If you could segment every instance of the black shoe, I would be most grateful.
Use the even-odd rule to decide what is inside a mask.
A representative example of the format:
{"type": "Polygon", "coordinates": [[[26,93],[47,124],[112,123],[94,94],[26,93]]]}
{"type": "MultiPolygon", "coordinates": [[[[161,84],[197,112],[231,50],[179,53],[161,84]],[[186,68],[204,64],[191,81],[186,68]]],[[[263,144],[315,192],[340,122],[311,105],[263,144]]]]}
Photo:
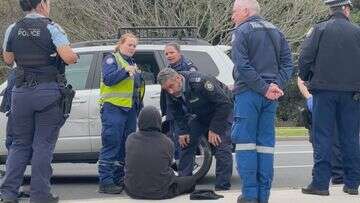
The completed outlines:
{"type": "Polygon", "coordinates": [[[1,202],[4,203],[17,203],[20,202],[16,199],[11,199],[1,198],[1,202]]]}
{"type": "Polygon", "coordinates": [[[302,189],[302,193],[305,194],[319,195],[322,196],[329,196],[329,190],[319,190],[315,188],[311,185],[307,186],[309,187],[303,188],[302,189]]]}
{"type": "Polygon", "coordinates": [[[349,188],[346,186],[343,187],[343,192],[344,192],[351,195],[358,195],[359,194],[358,189],[355,189],[349,188]]]}
{"type": "Polygon", "coordinates": [[[336,179],[332,179],[331,181],[333,185],[337,185],[344,184],[344,182],[342,178],[338,178],[336,179]]]}
{"type": "Polygon", "coordinates": [[[30,203],[58,203],[59,201],[59,197],[57,196],[50,196],[50,197],[46,199],[36,200],[30,200],[30,203]]]}
{"type": "Polygon", "coordinates": [[[214,200],[222,198],[224,198],[224,196],[223,195],[219,195],[215,193],[215,192],[211,190],[204,189],[202,190],[196,190],[190,194],[190,200],[214,200]]]}
{"type": "Polygon", "coordinates": [[[237,203],[259,203],[258,200],[254,199],[255,200],[246,200],[240,195],[237,200],[237,203]]]}
{"type": "Polygon", "coordinates": [[[112,194],[119,194],[123,191],[124,187],[122,186],[118,186],[114,184],[111,184],[107,185],[99,185],[99,189],[98,191],[99,193],[112,194]]]}

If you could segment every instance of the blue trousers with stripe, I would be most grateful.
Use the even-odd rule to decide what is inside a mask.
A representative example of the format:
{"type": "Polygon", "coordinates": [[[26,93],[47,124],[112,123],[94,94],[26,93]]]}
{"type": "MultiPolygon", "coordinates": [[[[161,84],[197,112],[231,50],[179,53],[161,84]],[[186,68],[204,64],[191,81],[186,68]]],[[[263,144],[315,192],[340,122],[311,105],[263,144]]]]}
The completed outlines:
{"type": "Polygon", "coordinates": [[[275,136],[275,122],[276,110],[278,105],[277,101],[272,101],[267,99],[263,96],[253,91],[249,90],[235,96],[234,119],[231,138],[236,145],[236,160],[238,173],[242,181],[242,196],[247,200],[257,200],[261,202],[267,202],[269,198],[271,186],[273,178],[273,171],[275,136]]]}

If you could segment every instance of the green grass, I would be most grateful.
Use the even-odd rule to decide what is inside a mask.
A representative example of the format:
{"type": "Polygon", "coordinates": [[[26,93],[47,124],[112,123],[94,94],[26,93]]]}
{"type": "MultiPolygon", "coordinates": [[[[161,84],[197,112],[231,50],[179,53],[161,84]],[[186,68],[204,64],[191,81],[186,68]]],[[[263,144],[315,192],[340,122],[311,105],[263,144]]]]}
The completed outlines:
{"type": "Polygon", "coordinates": [[[308,132],[308,130],[302,127],[277,127],[276,130],[276,136],[279,137],[300,137],[307,136],[308,132]]]}

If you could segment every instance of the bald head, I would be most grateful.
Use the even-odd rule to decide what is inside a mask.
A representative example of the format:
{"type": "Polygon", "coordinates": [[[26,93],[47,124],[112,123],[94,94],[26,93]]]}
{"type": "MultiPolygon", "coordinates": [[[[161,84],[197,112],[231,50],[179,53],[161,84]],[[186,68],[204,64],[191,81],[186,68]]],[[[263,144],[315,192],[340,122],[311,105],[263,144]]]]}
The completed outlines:
{"type": "Polygon", "coordinates": [[[235,0],[233,8],[233,13],[232,18],[233,22],[237,25],[244,21],[248,18],[255,15],[259,15],[261,10],[260,7],[260,6],[257,0],[235,0]]]}
{"type": "Polygon", "coordinates": [[[260,14],[261,8],[260,10],[260,6],[257,0],[235,0],[234,7],[235,8],[245,8],[249,9],[249,11],[253,14],[250,16],[260,14]]]}

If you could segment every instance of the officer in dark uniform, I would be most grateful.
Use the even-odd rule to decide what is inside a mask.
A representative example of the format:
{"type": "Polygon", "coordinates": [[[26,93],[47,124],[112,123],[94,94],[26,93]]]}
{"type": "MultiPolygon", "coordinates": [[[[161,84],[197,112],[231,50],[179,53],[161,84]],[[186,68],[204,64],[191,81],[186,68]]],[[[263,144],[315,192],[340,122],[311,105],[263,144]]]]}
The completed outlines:
{"type": "MultiPolygon", "coordinates": [[[[180,45],[174,42],[172,42],[165,45],[164,54],[169,64],[167,68],[171,68],[177,71],[197,71],[198,69],[193,63],[193,62],[185,57],[182,53],[180,47],[180,45]]],[[[168,127],[167,131],[170,136],[175,144],[175,159],[178,159],[180,148],[179,144],[173,133],[174,131],[173,116],[167,111],[166,92],[162,90],[161,92],[160,103],[161,111],[163,116],[166,115],[166,123],[168,127]]]]}
{"type": "Polygon", "coordinates": [[[215,146],[216,170],[216,179],[215,190],[227,190],[231,187],[230,183],[230,179],[232,175],[232,148],[230,134],[232,111],[233,106],[231,93],[226,86],[215,78],[210,76],[206,76],[198,72],[178,72],[169,68],[161,70],[158,76],[158,80],[164,90],[169,93],[167,98],[169,106],[168,110],[174,115],[175,125],[175,133],[179,138],[179,142],[182,149],[180,153],[179,172],[179,176],[192,176],[195,155],[200,136],[204,135],[208,135],[208,139],[211,144],[215,146]]]}
{"type": "Polygon", "coordinates": [[[307,188],[303,188],[302,192],[306,194],[325,195],[329,195],[329,183],[331,176],[331,162],[332,138],[335,122],[339,128],[341,151],[343,155],[344,173],[344,184],[343,191],[352,195],[357,195],[360,182],[360,154],[359,139],[360,103],[359,99],[360,57],[359,59],[360,47],[359,39],[360,33],[360,28],[350,22],[349,17],[352,4],[350,0],[328,0],[324,2],[331,8],[331,15],[328,21],[317,24],[309,31],[303,44],[299,60],[300,71],[299,75],[302,80],[309,82],[309,89],[313,96],[313,103],[312,132],[314,136],[314,174],[312,182],[307,188]]]}
{"type": "Polygon", "coordinates": [[[50,192],[50,180],[52,173],[51,163],[53,153],[60,129],[65,121],[63,110],[61,107],[62,101],[61,89],[64,84],[65,78],[61,75],[59,70],[61,66],[60,59],[69,64],[77,62],[77,56],[72,50],[68,38],[62,29],[48,18],[50,9],[50,0],[20,0],[20,5],[24,11],[31,10],[31,12],[18,22],[10,26],[5,33],[5,40],[4,61],[8,64],[17,63],[15,86],[12,91],[11,108],[11,112],[13,139],[8,156],[6,164],[6,174],[0,187],[2,202],[13,203],[18,202],[17,197],[19,189],[23,179],[24,172],[28,163],[32,164],[31,175],[31,192],[30,202],[39,203],[45,202],[47,203],[60,201],[58,197],[54,197],[50,192]]]}

